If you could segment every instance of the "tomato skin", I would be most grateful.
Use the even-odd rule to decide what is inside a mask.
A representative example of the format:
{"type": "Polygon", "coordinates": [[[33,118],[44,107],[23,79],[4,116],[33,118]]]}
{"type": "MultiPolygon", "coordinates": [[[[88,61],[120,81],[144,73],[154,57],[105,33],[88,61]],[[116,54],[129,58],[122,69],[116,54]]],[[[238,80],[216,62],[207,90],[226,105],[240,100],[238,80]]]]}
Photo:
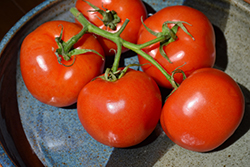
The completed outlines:
{"type": "Polygon", "coordinates": [[[78,116],[83,126],[92,137],[103,144],[114,147],[128,147],[133,146],[141,142],[149,136],[155,128],[160,118],[162,104],[161,95],[158,87],[153,79],[141,71],[129,70],[122,78],[114,82],[106,81],[100,78],[98,78],[86,85],[80,93],[77,104],[78,116]]]}
{"type": "MultiPolygon", "coordinates": [[[[162,31],[162,24],[167,21],[183,21],[187,22],[193,26],[185,24],[184,25],[187,29],[193,36],[196,39],[194,40],[188,35],[180,28],[178,29],[177,34],[178,39],[163,48],[165,52],[171,61],[173,63],[170,63],[160,54],[159,49],[159,42],[144,49],[144,51],[151,56],[163,66],[167,72],[171,73],[178,67],[182,66],[181,68],[185,73],[188,76],[194,71],[200,68],[211,67],[214,65],[215,59],[215,36],[213,28],[209,20],[204,14],[197,10],[190,7],[184,6],[171,6],[163,9],[159,11],[152,16],[147,18],[144,22],[151,30],[158,32],[162,31]]],[[[171,84],[164,76],[155,66],[151,65],[142,66],[143,71],[154,78],[159,85],[168,88],[172,88],[171,84]]],[[[141,44],[156,38],[146,30],[143,24],[140,29],[137,43],[141,44]]],[[[182,74],[175,74],[175,81],[180,84],[183,81],[182,74]]],[[[147,60],[140,56],[138,56],[140,64],[144,64],[149,63],[147,60]]],[[[170,28],[174,25],[169,25],[170,28]]]]}
{"type": "Polygon", "coordinates": [[[244,114],[244,97],[238,85],[230,76],[223,72],[212,68],[204,68],[196,71],[183,81],[179,88],[167,99],[163,107],[161,118],[161,124],[167,136],[175,143],[182,147],[193,151],[202,152],[210,151],[218,147],[232,135],[240,123],[244,114]]]}
{"type": "MultiPolygon", "coordinates": [[[[143,17],[143,21],[147,16],[147,12],[145,7],[142,1],[140,0],[108,0],[110,1],[102,0],[89,0],[87,1],[94,5],[103,10],[107,9],[111,11],[111,10],[115,10],[121,20],[121,22],[117,24],[117,26],[116,30],[113,30],[109,28],[106,28],[102,21],[98,18],[102,18],[102,16],[97,12],[89,12],[89,10],[93,10],[93,8],[85,2],[81,0],[77,0],[75,6],[89,21],[95,25],[100,28],[108,31],[114,33],[118,31],[126,19],[130,20],[125,29],[121,34],[120,37],[127,41],[134,43],[136,43],[137,42],[138,32],[141,25],[141,17],[143,17]]],[[[105,55],[109,56],[114,55],[114,50],[117,50],[116,44],[111,41],[107,39],[102,37],[98,37],[99,42],[100,42],[104,49],[105,53],[105,55]]],[[[123,52],[124,51],[128,50],[125,48],[123,48],[123,52]]]]}
{"type": "MultiPolygon", "coordinates": [[[[75,63],[70,67],[65,67],[59,64],[56,57],[55,52],[58,47],[54,37],[59,37],[63,25],[64,31],[62,40],[66,42],[74,35],[81,31],[81,27],[77,24],[64,21],[51,21],[46,23],[45,23],[29,34],[23,41],[20,52],[20,66],[23,79],[26,86],[30,93],[38,100],[46,104],[58,107],[64,107],[73,104],[77,101],[78,94],[85,84],[87,84],[90,80],[99,75],[103,72],[104,62],[100,56],[91,52],[80,55],[76,55],[75,63]]],[[[93,35],[89,34],[85,34],[74,46],[74,48],[85,49],[93,49],[103,55],[104,55],[102,47],[93,35]]],[[[72,57],[67,63],[64,59],[61,63],[69,65],[73,62],[72,57]]]]}

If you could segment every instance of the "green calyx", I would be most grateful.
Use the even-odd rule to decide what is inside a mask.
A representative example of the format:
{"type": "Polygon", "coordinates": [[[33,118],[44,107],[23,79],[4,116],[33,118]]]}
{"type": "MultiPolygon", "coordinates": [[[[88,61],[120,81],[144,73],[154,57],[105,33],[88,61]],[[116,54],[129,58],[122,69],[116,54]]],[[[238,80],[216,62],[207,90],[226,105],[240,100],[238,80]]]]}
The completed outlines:
{"type": "Polygon", "coordinates": [[[61,32],[59,37],[56,37],[55,40],[58,46],[58,48],[55,52],[56,58],[57,56],[58,63],[66,67],[70,67],[71,66],[75,63],[76,58],[77,57],[73,55],[77,55],[82,54],[89,52],[91,52],[95,53],[100,56],[101,56],[103,60],[104,58],[101,54],[94,50],[88,49],[74,49],[73,46],[76,42],[77,43],[80,38],[86,33],[87,29],[83,28],[79,33],[71,38],[66,42],[65,43],[62,39],[63,30],[63,26],[61,25],[59,26],[62,26],[61,32]],[[72,60],[71,59],[72,56],[74,56],[73,62],[69,65],[66,65],[62,63],[62,59],[64,59],[66,61],[72,60]]]}
{"type": "Polygon", "coordinates": [[[107,81],[114,82],[123,77],[129,68],[133,66],[143,66],[140,64],[131,64],[122,69],[119,69],[115,71],[111,70],[113,69],[107,68],[103,76],[100,76],[101,79],[102,77],[102,79],[107,81]]]}
{"type": "Polygon", "coordinates": [[[103,7],[103,9],[106,9],[104,10],[103,10],[99,8],[87,1],[83,0],[85,2],[93,8],[95,10],[89,10],[89,12],[97,12],[101,14],[103,18],[99,18],[103,23],[106,27],[108,27],[113,30],[116,30],[117,24],[120,23],[121,19],[120,18],[114,10],[109,10],[103,7]]]}
{"type": "Polygon", "coordinates": [[[148,32],[150,32],[150,33],[158,38],[163,37],[165,37],[165,40],[160,41],[160,45],[159,50],[161,54],[164,58],[168,60],[169,63],[173,63],[171,61],[166,54],[164,50],[164,46],[165,46],[173,42],[177,39],[176,33],[177,33],[179,27],[194,40],[195,40],[194,38],[188,31],[184,25],[184,23],[190,25],[190,26],[192,25],[188,23],[183,21],[166,21],[162,26],[162,32],[155,32],[149,28],[142,22],[142,23],[148,32]],[[168,26],[168,24],[174,24],[174,26],[170,29],[168,26]]]}
{"type": "MultiPolygon", "coordinates": [[[[162,55],[167,58],[166,53],[163,53],[163,46],[164,46],[178,39],[176,33],[179,27],[192,37],[194,41],[194,39],[190,33],[187,30],[183,24],[187,24],[189,23],[178,21],[180,22],[165,22],[162,28],[162,32],[155,32],[151,30],[145,26],[147,30],[151,33],[157,37],[150,41],[146,42],[142,44],[135,44],[127,41],[121,38],[120,35],[125,28],[129,21],[130,20],[125,20],[121,28],[117,32],[113,33],[103,30],[97,27],[91,23],[75,8],[71,8],[70,11],[75,17],[89,33],[93,33],[108,39],[116,43],[117,47],[116,53],[113,64],[111,69],[106,69],[105,75],[100,77],[108,81],[115,81],[121,78],[127,70],[125,69],[130,67],[129,66],[120,71],[119,67],[119,61],[121,56],[121,52],[122,46],[129,49],[133,51],[147,60],[159,70],[166,78],[169,81],[175,91],[179,86],[174,80],[173,74],[181,72],[181,70],[177,70],[170,74],[152,57],[144,52],[142,49],[158,42],[162,45],[160,50],[162,55]],[[166,24],[175,24],[171,29],[166,24]]],[[[145,25],[143,21],[141,22],[145,25]]]]}

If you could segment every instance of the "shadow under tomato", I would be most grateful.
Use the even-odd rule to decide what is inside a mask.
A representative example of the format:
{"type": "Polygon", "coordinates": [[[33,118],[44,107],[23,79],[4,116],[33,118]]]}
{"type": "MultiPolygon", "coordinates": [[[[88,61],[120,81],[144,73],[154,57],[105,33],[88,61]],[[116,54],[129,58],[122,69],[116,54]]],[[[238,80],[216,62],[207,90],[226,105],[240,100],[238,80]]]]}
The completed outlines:
{"type": "Polygon", "coordinates": [[[127,166],[146,167],[150,167],[154,165],[158,160],[161,157],[173,146],[175,145],[165,134],[162,130],[160,126],[160,124],[158,124],[156,128],[150,136],[145,140],[141,143],[135,146],[128,148],[114,148],[114,149],[106,165],[106,167],[122,167],[127,166]]]}
{"type": "Polygon", "coordinates": [[[221,69],[219,70],[225,71],[227,67],[228,63],[227,46],[227,42],[225,37],[224,34],[220,28],[214,25],[213,25],[215,33],[216,39],[216,60],[214,66],[214,68],[221,69]]]}
{"type": "Polygon", "coordinates": [[[245,98],[245,110],[243,118],[239,126],[230,138],[223,143],[222,145],[215,149],[209,152],[213,152],[220,151],[232,145],[233,144],[248,132],[250,128],[250,122],[249,124],[250,116],[250,92],[247,88],[242,85],[239,84],[240,87],[242,91],[245,98]]]}
{"type": "Polygon", "coordinates": [[[73,109],[77,109],[77,103],[75,103],[69,106],[63,107],[60,107],[64,109],[69,109],[69,110],[73,109]]]}

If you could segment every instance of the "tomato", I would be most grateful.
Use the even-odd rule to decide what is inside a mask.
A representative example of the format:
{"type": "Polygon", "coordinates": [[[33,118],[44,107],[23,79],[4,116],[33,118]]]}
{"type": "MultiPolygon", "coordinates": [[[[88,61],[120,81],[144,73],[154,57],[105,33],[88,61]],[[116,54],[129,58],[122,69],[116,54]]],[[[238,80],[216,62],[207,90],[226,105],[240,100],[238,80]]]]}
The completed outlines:
{"type": "Polygon", "coordinates": [[[227,74],[219,70],[211,68],[205,68],[203,69],[199,69],[193,73],[185,80],[182,83],[173,94],[168,97],[163,107],[161,118],[161,124],[165,132],[170,139],[181,147],[194,151],[203,152],[211,151],[219,146],[231,136],[237,128],[241,121],[244,113],[244,97],[241,90],[236,82],[227,74]]]}
{"type": "MultiPolygon", "coordinates": [[[[204,14],[197,10],[193,8],[185,6],[172,6],[164,8],[145,20],[145,25],[155,32],[161,32],[163,23],[167,21],[184,21],[192,25],[184,24],[188,32],[196,39],[194,40],[186,33],[180,28],[178,30],[176,34],[178,36],[177,40],[169,44],[163,48],[166,54],[172,63],[169,63],[167,59],[162,56],[159,51],[159,42],[142,49],[151,56],[163,66],[167,72],[171,73],[173,71],[178,67],[182,66],[181,68],[185,73],[188,76],[194,71],[200,68],[211,67],[214,65],[215,59],[215,36],[213,28],[209,20],[204,14]]],[[[170,83],[158,69],[154,66],[149,64],[142,66],[143,71],[154,78],[159,85],[168,88],[172,88],[170,83]]],[[[144,26],[142,25],[139,32],[139,37],[137,43],[141,44],[156,38],[146,30],[144,26]]],[[[175,74],[175,81],[180,84],[183,81],[182,74],[175,74]]],[[[149,63],[147,60],[140,56],[139,57],[139,63],[144,64],[149,63]]],[[[169,26],[170,28],[174,25],[170,24],[169,26]]]]}
{"type": "MultiPolygon", "coordinates": [[[[77,25],[77,24],[64,21],[51,21],[41,25],[27,36],[23,41],[20,52],[20,63],[21,73],[25,84],[30,93],[37,99],[42,102],[54,106],[61,107],[68,106],[76,102],[79,93],[83,86],[89,82],[89,81],[103,72],[104,62],[100,56],[92,52],[76,55],[75,61],[73,65],[69,67],[65,67],[58,62],[55,52],[58,47],[55,38],[60,36],[61,30],[63,26],[63,33],[62,40],[66,42],[73,36],[77,34],[81,30],[81,26],[77,25]]],[[[102,55],[104,55],[102,47],[93,35],[89,34],[85,34],[74,46],[74,48],[81,49],[94,49],[102,55]]],[[[73,63],[73,57],[68,61],[62,60],[62,64],[69,65],[73,63]]]]}
{"type": "MultiPolygon", "coordinates": [[[[120,22],[118,23],[117,24],[116,29],[112,30],[111,28],[105,26],[103,22],[99,19],[103,19],[102,15],[100,13],[96,12],[90,12],[90,10],[94,10],[91,6],[82,0],[77,0],[75,6],[89,21],[95,25],[100,28],[108,31],[114,33],[118,31],[126,19],[130,20],[128,24],[124,30],[121,34],[120,37],[127,41],[134,43],[136,43],[138,35],[138,33],[141,23],[141,18],[142,16],[145,20],[147,16],[147,12],[145,7],[142,1],[140,0],[108,0],[110,1],[102,0],[88,0],[90,3],[103,10],[107,9],[111,11],[114,10],[120,18],[120,22]]],[[[114,50],[116,50],[117,49],[116,44],[109,40],[100,36],[98,38],[105,51],[105,55],[114,55],[114,50]]],[[[123,52],[127,49],[123,48],[123,52]]]]}
{"type": "Polygon", "coordinates": [[[86,85],[80,93],[77,103],[77,109],[79,118],[83,126],[90,135],[99,142],[109,146],[118,147],[128,147],[133,146],[141,142],[149,136],[155,128],[160,118],[162,102],[160,91],[158,86],[152,78],[140,71],[136,71],[131,69],[120,79],[113,82],[105,80],[101,78],[97,78],[86,85]]]}

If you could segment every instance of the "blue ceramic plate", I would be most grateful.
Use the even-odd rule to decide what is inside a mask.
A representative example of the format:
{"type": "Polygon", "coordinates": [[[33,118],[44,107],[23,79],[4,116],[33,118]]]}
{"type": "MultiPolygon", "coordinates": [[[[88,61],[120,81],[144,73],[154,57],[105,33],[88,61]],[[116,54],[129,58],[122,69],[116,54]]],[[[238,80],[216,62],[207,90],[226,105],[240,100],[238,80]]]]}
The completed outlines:
{"type": "MultiPolygon", "coordinates": [[[[239,84],[245,96],[246,102],[246,108],[244,117],[242,123],[232,137],[227,140],[224,144],[215,150],[208,153],[197,153],[186,150],[176,145],[168,139],[159,126],[155,130],[147,140],[137,146],[131,148],[121,149],[114,148],[102,145],[93,139],[87,133],[81,125],[78,119],[75,105],[68,108],[58,108],[49,106],[41,103],[32,97],[24,85],[20,71],[19,60],[19,51],[21,43],[25,36],[43,23],[50,20],[61,20],[74,21],[73,15],[68,10],[75,5],[75,0],[48,0],[39,5],[23,17],[6,35],[0,44],[0,139],[2,147],[0,147],[0,165],[5,166],[84,166],[109,166],[113,167],[136,166],[142,167],[161,166],[246,166],[250,165],[250,135],[249,128],[250,110],[249,105],[250,91],[250,55],[249,57],[250,49],[250,5],[242,0],[221,1],[217,0],[212,1],[200,0],[146,0],[144,1],[150,14],[167,6],[178,5],[185,5],[193,7],[203,12],[210,20],[213,23],[216,34],[216,39],[217,58],[215,67],[223,70],[235,79],[239,84]]],[[[123,56],[125,65],[131,63],[137,62],[137,58],[130,51],[123,56]]]]}

